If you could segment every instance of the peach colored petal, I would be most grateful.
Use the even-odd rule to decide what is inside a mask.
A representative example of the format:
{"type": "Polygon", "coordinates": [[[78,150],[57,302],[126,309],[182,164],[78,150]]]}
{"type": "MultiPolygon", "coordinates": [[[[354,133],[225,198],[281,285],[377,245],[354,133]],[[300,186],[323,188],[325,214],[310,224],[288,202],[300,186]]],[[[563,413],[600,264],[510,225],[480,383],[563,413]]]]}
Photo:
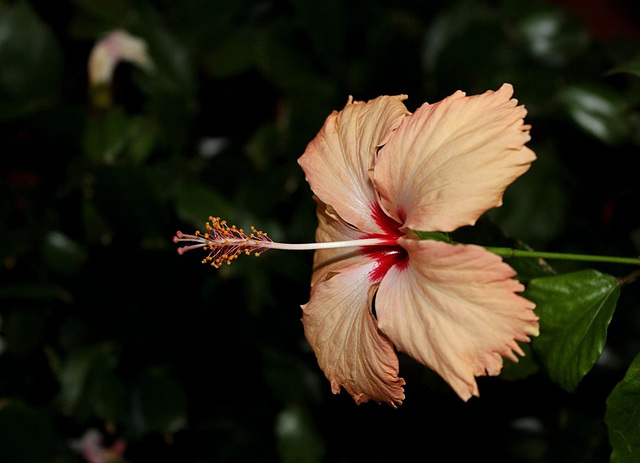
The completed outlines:
{"type": "Polygon", "coordinates": [[[422,105],[413,115],[405,119],[386,145],[380,149],[374,171],[374,182],[381,199],[381,205],[389,215],[404,223],[405,228],[429,231],[453,231],[461,226],[474,224],[478,217],[490,208],[501,205],[503,192],[516,178],[526,172],[535,158],[535,153],[523,145],[530,139],[528,126],[522,123],[527,111],[512,98],[513,87],[505,83],[498,91],[468,97],[459,91],[438,103],[422,105]]]}
{"type": "Polygon", "coordinates": [[[371,308],[374,291],[368,279],[368,275],[375,262],[364,257],[360,257],[360,263],[341,268],[335,273],[328,274],[326,279],[316,284],[312,291],[310,301],[302,306],[305,334],[317,357],[319,365],[331,383],[332,391],[338,394],[342,386],[352,395],[358,404],[366,402],[371,399],[378,402],[386,402],[394,406],[401,403],[404,398],[404,380],[398,377],[398,360],[391,342],[377,327],[371,308]]]}
{"type": "MultiPolygon", "coordinates": [[[[317,207],[318,227],[316,233],[316,242],[327,242],[348,241],[358,239],[362,237],[363,233],[347,224],[331,210],[331,208],[323,203],[316,197],[317,207]]],[[[359,259],[363,255],[359,249],[349,248],[338,248],[334,249],[317,250],[314,255],[313,272],[311,283],[312,288],[319,281],[323,280],[327,273],[334,271],[338,267],[348,265],[350,259],[355,257],[359,259]]]]}
{"type": "Polygon", "coordinates": [[[381,282],[376,298],[376,309],[379,329],[392,340],[396,347],[440,374],[463,400],[479,394],[475,376],[500,374],[503,356],[517,362],[514,352],[524,355],[516,341],[529,342],[529,335],[537,335],[538,327],[537,316],[533,313],[534,304],[515,293],[524,289],[522,284],[512,278],[516,272],[497,256],[476,245],[454,245],[436,241],[401,238],[398,243],[408,251],[410,264],[405,268],[392,267],[381,282]]]}
{"type": "Polygon", "coordinates": [[[321,201],[333,207],[344,220],[363,231],[373,233],[381,231],[371,216],[371,208],[377,200],[369,174],[377,149],[386,142],[408,112],[402,102],[406,96],[382,96],[366,103],[350,99],[344,109],[339,112],[335,111],[328,117],[318,135],[311,141],[298,161],[304,172],[311,188],[321,201]]]}

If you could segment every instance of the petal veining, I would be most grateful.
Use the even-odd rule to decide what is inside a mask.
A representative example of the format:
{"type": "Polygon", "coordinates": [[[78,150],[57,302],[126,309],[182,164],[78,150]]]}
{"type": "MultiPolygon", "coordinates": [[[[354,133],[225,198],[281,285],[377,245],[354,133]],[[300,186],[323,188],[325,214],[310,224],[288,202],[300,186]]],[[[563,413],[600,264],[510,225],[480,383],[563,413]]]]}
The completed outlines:
{"type": "Polygon", "coordinates": [[[535,158],[533,151],[523,145],[530,139],[529,126],[524,125],[525,109],[512,99],[513,87],[505,83],[497,92],[490,91],[480,95],[468,96],[459,91],[434,105],[424,104],[412,115],[406,118],[390,138],[388,143],[379,150],[374,171],[374,181],[382,206],[389,215],[400,221],[398,210],[406,213],[405,228],[428,231],[452,231],[464,225],[471,225],[488,209],[501,205],[504,189],[526,171],[535,158]]]}
{"type": "MultiPolygon", "coordinates": [[[[317,209],[318,227],[316,231],[316,242],[327,242],[348,241],[366,237],[363,233],[356,229],[351,227],[338,216],[331,211],[331,208],[323,203],[316,196],[317,209]]],[[[360,263],[363,253],[359,248],[336,248],[334,249],[324,249],[315,251],[311,284],[312,288],[317,283],[325,278],[327,274],[334,271],[334,269],[348,265],[350,261],[354,259],[360,263]]]]}
{"type": "Polygon", "coordinates": [[[534,304],[516,293],[524,289],[522,284],[512,278],[516,272],[497,256],[476,245],[453,245],[437,241],[403,238],[398,241],[409,253],[408,267],[404,269],[392,267],[381,282],[376,298],[376,311],[380,330],[386,334],[398,348],[440,374],[463,400],[467,400],[473,395],[479,395],[475,377],[487,374],[498,375],[502,367],[502,356],[517,362],[514,352],[524,355],[516,341],[529,342],[529,336],[537,334],[538,327],[537,316],[533,313],[534,304]]]}
{"type": "Polygon", "coordinates": [[[311,141],[298,161],[314,194],[323,202],[329,205],[346,221],[364,232],[375,233],[380,231],[371,217],[370,208],[377,200],[369,174],[378,148],[387,142],[392,133],[409,113],[403,103],[405,96],[382,96],[368,102],[354,101],[350,98],[346,106],[340,111],[334,111],[327,119],[317,136],[311,141]]]}
{"type": "Polygon", "coordinates": [[[374,262],[362,256],[359,263],[337,269],[313,287],[309,303],[302,306],[305,335],[316,355],[319,365],[331,383],[332,391],[337,394],[342,386],[353,396],[357,403],[364,403],[371,399],[380,402],[386,402],[394,406],[401,403],[404,398],[404,380],[398,377],[399,364],[393,345],[385,335],[377,328],[376,320],[371,311],[374,288],[369,281],[369,273],[374,262]]]}

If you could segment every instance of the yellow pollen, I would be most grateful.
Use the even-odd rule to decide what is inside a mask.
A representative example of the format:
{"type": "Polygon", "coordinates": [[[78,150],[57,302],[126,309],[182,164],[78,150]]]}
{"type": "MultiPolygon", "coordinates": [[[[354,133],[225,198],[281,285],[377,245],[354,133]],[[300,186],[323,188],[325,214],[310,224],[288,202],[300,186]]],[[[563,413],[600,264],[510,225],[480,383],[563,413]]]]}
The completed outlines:
{"type": "Polygon", "coordinates": [[[199,247],[208,251],[208,256],[201,262],[208,263],[217,268],[224,264],[229,264],[241,254],[258,256],[263,252],[269,249],[272,241],[265,233],[251,226],[249,234],[245,234],[245,229],[230,225],[219,217],[210,216],[205,226],[207,231],[203,234],[199,229],[192,235],[187,235],[180,233],[174,238],[174,242],[181,241],[195,243],[181,248],[181,252],[199,247]]]}

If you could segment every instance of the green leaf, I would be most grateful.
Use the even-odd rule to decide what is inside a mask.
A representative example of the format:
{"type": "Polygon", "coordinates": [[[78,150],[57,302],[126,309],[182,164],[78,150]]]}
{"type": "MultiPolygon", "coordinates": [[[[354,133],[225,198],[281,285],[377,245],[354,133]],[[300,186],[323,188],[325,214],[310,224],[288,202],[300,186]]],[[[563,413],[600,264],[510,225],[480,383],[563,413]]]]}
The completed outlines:
{"type": "MultiPolygon", "coordinates": [[[[536,278],[551,276],[555,276],[556,272],[552,266],[548,262],[543,259],[525,258],[516,258],[505,260],[517,273],[518,280],[522,282],[526,282],[536,278]]],[[[522,245],[517,249],[522,248],[529,250],[526,246],[522,245]]]]}
{"type": "Polygon", "coordinates": [[[613,315],[620,292],[619,284],[614,277],[592,270],[586,270],[562,275],[532,279],[524,296],[537,304],[536,312],[540,318],[540,336],[533,341],[533,349],[539,356],[551,379],[567,390],[574,391],[583,377],[588,373],[602,353],[606,340],[608,325],[613,315]]]}
{"type": "Polygon", "coordinates": [[[605,416],[605,421],[608,428],[609,440],[613,450],[610,458],[611,463],[634,463],[640,460],[640,417],[640,355],[637,355],[623,379],[613,390],[607,400],[607,408],[605,416]]]}
{"type": "Polygon", "coordinates": [[[606,143],[613,144],[620,142],[628,136],[630,130],[628,113],[625,101],[618,95],[601,85],[590,84],[568,86],[560,91],[559,96],[560,101],[571,118],[582,130],[594,137],[606,143]]]}

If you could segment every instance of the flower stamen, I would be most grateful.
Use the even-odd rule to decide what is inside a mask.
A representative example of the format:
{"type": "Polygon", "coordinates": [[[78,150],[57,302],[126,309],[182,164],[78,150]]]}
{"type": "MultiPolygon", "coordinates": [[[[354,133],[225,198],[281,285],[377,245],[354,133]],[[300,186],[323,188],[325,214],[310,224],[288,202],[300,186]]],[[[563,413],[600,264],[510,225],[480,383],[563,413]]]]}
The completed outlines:
{"type": "Polygon", "coordinates": [[[197,229],[194,234],[186,234],[178,231],[173,239],[174,243],[185,242],[192,244],[178,248],[178,253],[182,255],[186,252],[195,249],[203,249],[209,251],[208,255],[203,259],[203,263],[208,263],[217,268],[225,264],[229,264],[241,254],[259,256],[270,247],[267,245],[273,241],[266,234],[252,226],[248,235],[244,230],[233,225],[229,226],[226,221],[222,220],[218,217],[210,217],[206,225],[206,232],[202,233],[197,229]]]}
{"type": "Polygon", "coordinates": [[[182,255],[189,250],[202,249],[209,252],[202,263],[209,263],[214,267],[218,268],[224,264],[229,264],[241,254],[259,256],[264,252],[270,249],[291,250],[311,250],[356,247],[367,248],[374,246],[385,246],[396,245],[396,237],[369,237],[355,240],[314,243],[284,243],[274,242],[268,235],[252,226],[248,235],[244,230],[233,225],[229,226],[226,221],[222,220],[218,217],[209,217],[206,227],[207,231],[203,233],[198,230],[193,234],[186,234],[178,230],[173,239],[174,244],[184,242],[189,244],[178,248],[178,253],[182,255]]]}

